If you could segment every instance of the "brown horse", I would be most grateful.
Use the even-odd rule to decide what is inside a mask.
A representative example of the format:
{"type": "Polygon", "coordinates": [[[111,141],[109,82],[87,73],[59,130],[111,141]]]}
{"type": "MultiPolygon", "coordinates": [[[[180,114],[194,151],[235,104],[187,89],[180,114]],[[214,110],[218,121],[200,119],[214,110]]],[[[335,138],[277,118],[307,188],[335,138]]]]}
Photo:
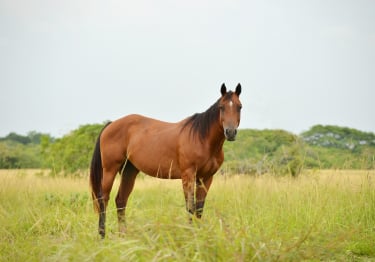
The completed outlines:
{"type": "Polygon", "coordinates": [[[237,85],[235,92],[227,91],[225,83],[221,87],[221,97],[205,112],[196,114],[176,123],[168,123],[138,115],[130,115],[119,119],[105,126],[98,138],[91,163],[90,178],[93,199],[96,207],[99,212],[99,233],[104,239],[105,231],[106,208],[115,177],[118,172],[122,175],[119,190],[115,201],[117,208],[119,227],[120,232],[125,232],[125,210],[128,198],[133,188],[137,174],[141,171],[151,176],[167,179],[181,179],[185,198],[187,211],[198,218],[202,215],[205,199],[214,175],[224,161],[223,144],[225,140],[234,141],[240,121],[241,104],[239,97],[241,90],[241,84],[237,85]]]}

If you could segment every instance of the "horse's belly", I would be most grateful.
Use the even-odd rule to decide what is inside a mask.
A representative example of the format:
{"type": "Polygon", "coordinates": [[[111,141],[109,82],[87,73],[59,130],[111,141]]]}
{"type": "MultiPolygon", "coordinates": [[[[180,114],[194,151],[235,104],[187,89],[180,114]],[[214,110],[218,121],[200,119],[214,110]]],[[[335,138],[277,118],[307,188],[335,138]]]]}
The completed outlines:
{"type": "Polygon", "coordinates": [[[177,155],[176,144],[172,142],[174,140],[172,136],[167,137],[161,133],[147,138],[147,131],[137,133],[137,135],[133,135],[127,147],[127,155],[129,160],[141,171],[151,176],[168,179],[177,179],[181,177],[181,174],[177,159],[177,155]]]}
{"type": "Polygon", "coordinates": [[[177,179],[181,178],[181,172],[177,165],[176,161],[169,159],[163,159],[155,156],[153,157],[146,157],[140,158],[134,157],[130,157],[130,161],[141,171],[146,174],[154,177],[166,179],[177,179]]]}

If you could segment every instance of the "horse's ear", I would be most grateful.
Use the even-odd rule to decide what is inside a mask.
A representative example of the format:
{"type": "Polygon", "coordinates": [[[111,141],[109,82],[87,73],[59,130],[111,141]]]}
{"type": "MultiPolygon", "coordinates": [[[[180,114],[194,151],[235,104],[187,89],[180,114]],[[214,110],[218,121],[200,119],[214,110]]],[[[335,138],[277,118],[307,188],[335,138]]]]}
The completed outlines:
{"type": "Polygon", "coordinates": [[[235,90],[235,92],[237,95],[238,97],[241,93],[241,89],[242,91],[241,85],[239,82],[235,90]]]}
{"type": "Polygon", "coordinates": [[[224,82],[221,87],[221,93],[223,97],[227,92],[227,90],[224,82]]]}

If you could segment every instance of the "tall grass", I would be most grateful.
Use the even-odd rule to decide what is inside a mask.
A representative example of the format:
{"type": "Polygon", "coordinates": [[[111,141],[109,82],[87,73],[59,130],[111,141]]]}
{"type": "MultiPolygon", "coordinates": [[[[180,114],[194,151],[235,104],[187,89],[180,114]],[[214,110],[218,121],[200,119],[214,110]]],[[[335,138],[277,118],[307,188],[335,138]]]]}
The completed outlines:
{"type": "Polygon", "coordinates": [[[97,233],[97,215],[94,213],[86,179],[54,178],[35,175],[28,171],[0,171],[0,261],[226,261],[289,261],[312,260],[358,260],[375,259],[375,171],[323,171],[306,173],[295,179],[288,177],[258,176],[216,176],[207,198],[203,219],[189,223],[185,211],[181,182],[161,180],[139,175],[127,208],[127,234],[121,237],[117,232],[117,221],[114,200],[118,185],[117,180],[108,209],[107,228],[107,239],[100,240],[97,233]]]}

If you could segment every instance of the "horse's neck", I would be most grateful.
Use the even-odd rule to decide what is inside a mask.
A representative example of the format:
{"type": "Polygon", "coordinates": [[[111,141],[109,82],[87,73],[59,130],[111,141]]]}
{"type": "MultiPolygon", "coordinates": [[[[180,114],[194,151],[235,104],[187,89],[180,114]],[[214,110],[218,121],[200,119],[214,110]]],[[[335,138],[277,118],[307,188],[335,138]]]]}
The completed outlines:
{"type": "Polygon", "coordinates": [[[215,154],[221,151],[225,140],[224,131],[222,127],[219,123],[220,122],[217,122],[211,126],[207,141],[212,152],[210,153],[215,154]]]}

